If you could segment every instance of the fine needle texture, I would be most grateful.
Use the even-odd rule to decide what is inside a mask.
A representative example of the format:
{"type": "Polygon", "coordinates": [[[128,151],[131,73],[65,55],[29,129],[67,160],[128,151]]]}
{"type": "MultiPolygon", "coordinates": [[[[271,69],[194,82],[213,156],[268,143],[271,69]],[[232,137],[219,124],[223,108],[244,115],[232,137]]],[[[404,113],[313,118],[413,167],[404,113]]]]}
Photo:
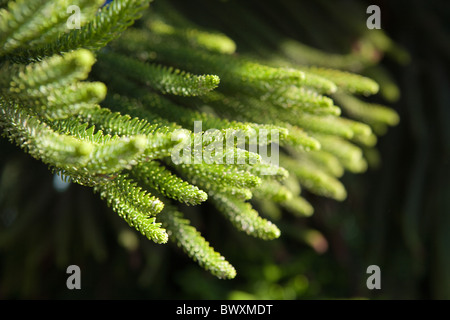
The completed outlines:
{"type": "MultiPolygon", "coordinates": [[[[315,210],[306,198],[309,193],[341,201],[348,196],[341,179],[345,172],[360,173],[376,163],[372,157],[378,136],[400,121],[394,109],[365,101],[367,96],[377,94],[380,87],[377,82],[359,73],[363,68],[375,65],[374,53],[389,48],[377,48],[373,39],[360,38],[371,51],[344,55],[327,53],[276,34],[249,12],[245,12],[234,3],[228,4],[241,21],[248,21],[251,27],[240,30],[222,14],[219,18],[228,33],[199,26],[182,13],[171,1],[115,0],[105,4],[101,1],[31,0],[0,1],[0,127],[5,137],[68,181],[89,187],[130,226],[154,243],[163,244],[171,240],[202,267],[221,280],[236,277],[236,270],[202,235],[194,226],[196,219],[188,219],[186,207],[209,206],[212,219],[216,212],[232,226],[247,235],[264,240],[271,240],[283,236],[270,211],[285,210],[300,219],[311,216],[315,210]],[[74,16],[62,9],[70,5],[78,7],[82,13],[78,28],[69,28],[66,22],[74,16]],[[231,35],[235,35],[237,42],[260,48],[258,56],[242,53],[231,35]],[[279,50],[267,55],[276,38],[279,50]]],[[[383,33],[377,33],[379,39],[388,39],[383,33]]],[[[218,18],[212,14],[204,20],[218,18]]]]}

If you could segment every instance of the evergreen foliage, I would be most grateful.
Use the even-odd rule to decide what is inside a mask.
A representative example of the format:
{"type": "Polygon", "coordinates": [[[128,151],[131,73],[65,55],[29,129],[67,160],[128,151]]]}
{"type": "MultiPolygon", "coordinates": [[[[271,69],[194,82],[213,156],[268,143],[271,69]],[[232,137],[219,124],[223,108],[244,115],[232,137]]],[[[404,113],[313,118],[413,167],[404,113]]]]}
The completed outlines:
{"type": "MultiPolygon", "coordinates": [[[[280,237],[279,227],[261,215],[271,216],[263,209],[257,212],[251,204],[270,199],[275,206],[302,217],[312,215],[313,208],[303,195],[304,191],[341,201],[348,195],[339,178],[347,171],[360,174],[371,165],[368,150],[373,152],[377,137],[400,120],[394,109],[366,102],[365,98],[378,92],[379,86],[375,81],[356,72],[377,62],[369,59],[377,43],[388,43],[380,49],[399,54],[383,33],[377,33],[377,39],[364,39],[369,51],[349,56],[325,53],[288,39],[283,43],[282,54],[253,56],[239,53],[235,42],[223,33],[195,25],[163,1],[115,0],[102,8],[102,1],[71,1],[79,6],[84,14],[81,29],[69,29],[64,26],[69,15],[63,10],[69,0],[34,1],[10,0],[0,10],[0,113],[0,125],[4,136],[69,180],[92,188],[127,223],[155,243],[166,243],[170,237],[194,260],[219,278],[233,278],[236,274],[234,267],[215,251],[183,214],[180,204],[197,206],[208,200],[239,230],[261,239],[269,240],[280,237]],[[264,147],[273,150],[278,142],[280,147],[280,166],[269,163],[260,154],[264,147]],[[170,158],[180,141],[189,153],[180,164],[170,158]],[[225,145],[215,137],[230,137],[244,133],[244,144],[225,145]],[[224,154],[211,154],[211,145],[224,147],[224,154]],[[202,132],[194,132],[194,121],[202,121],[202,132]],[[251,142],[256,142],[257,150],[251,148],[251,142]]],[[[269,43],[278,36],[261,28],[239,34],[250,44],[269,43]]],[[[240,12],[233,2],[231,7],[240,12]]]]}

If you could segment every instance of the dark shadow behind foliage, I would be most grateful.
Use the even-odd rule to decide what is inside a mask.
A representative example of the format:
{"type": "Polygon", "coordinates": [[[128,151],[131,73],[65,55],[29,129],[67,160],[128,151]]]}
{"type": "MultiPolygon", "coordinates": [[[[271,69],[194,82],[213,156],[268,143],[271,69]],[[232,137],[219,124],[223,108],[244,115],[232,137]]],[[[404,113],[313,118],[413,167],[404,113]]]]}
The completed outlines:
{"type": "Polygon", "coordinates": [[[380,62],[401,92],[397,100],[395,88],[381,75],[380,82],[392,91],[381,92],[373,101],[388,104],[399,112],[401,122],[378,141],[381,165],[362,175],[347,174],[343,179],[349,198],[341,203],[311,195],[307,197],[316,209],[311,218],[297,218],[285,213],[276,222],[283,234],[279,239],[265,242],[238,232],[208,204],[190,208],[189,217],[209,242],[236,267],[238,275],[234,280],[219,280],[212,276],[171,245],[157,245],[136,234],[89,189],[73,184],[64,192],[54,190],[52,176],[45,166],[2,139],[0,149],[0,299],[76,299],[227,299],[231,298],[290,299],[352,298],[357,297],[392,299],[450,299],[450,35],[450,4],[445,1],[378,1],[362,5],[362,1],[333,1],[334,11],[327,12],[323,1],[275,1],[267,2],[256,1],[170,1],[199,25],[224,32],[236,41],[238,51],[260,57],[278,50],[277,38],[262,43],[249,27],[240,25],[254,22],[240,16],[237,9],[249,9],[274,32],[330,52],[342,52],[355,45],[354,40],[364,30],[350,29],[344,25],[346,12],[336,12],[341,6],[358,3],[362,22],[367,16],[365,9],[368,4],[377,4],[381,7],[383,29],[398,44],[406,48],[411,57],[409,64],[399,64],[393,57],[383,57],[380,62]],[[72,264],[80,265],[82,273],[82,290],[68,290],[66,286],[66,267],[72,264]],[[382,273],[382,289],[370,291],[366,288],[367,268],[371,264],[380,265],[382,273]],[[254,35],[254,43],[247,40],[248,35],[254,35]]]}

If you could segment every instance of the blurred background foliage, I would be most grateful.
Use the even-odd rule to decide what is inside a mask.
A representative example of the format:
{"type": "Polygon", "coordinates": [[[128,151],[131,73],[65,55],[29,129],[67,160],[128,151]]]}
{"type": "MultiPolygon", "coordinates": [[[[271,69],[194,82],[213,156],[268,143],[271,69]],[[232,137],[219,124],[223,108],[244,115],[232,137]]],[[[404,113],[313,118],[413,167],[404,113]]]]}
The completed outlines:
{"type": "MultiPolygon", "coordinates": [[[[252,238],[235,230],[207,204],[200,207],[185,207],[190,219],[214,247],[236,267],[238,274],[234,280],[220,280],[201,269],[178,249],[154,244],[134,232],[87,188],[76,185],[60,185],[44,165],[28,156],[4,139],[0,140],[0,299],[271,299],[379,298],[384,299],[450,299],[450,293],[450,35],[450,4],[446,1],[289,1],[224,1],[169,1],[196,24],[225,33],[235,41],[239,53],[267,61],[288,54],[292,40],[331,53],[349,56],[349,60],[340,60],[344,67],[374,78],[381,84],[380,94],[369,100],[393,107],[400,115],[400,124],[378,140],[379,164],[362,175],[346,173],[343,179],[349,197],[342,203],[308,194],[307,198],[315,208],[314,216],[303,218],[273,211],[271,217],[283,233],[279,240],[265,241],[252,238]],[[394,43],[384,43],[375,30],[366,29],[367,8],[372,3],[381,7],[382,30],[394,43]],[[74,263],[81,268],[82,289],[70,291],[66,286],[66,267],[74,263]],[[382,273],[381,290],[368,290],[366,269],[371,264],[379,265],[382,273]],[[373,62],[357,65],[353,54],[373,62]],[[406,49],[410,60],[398,49],[397,45],[406,49]]],[[[157,9],[159,0],[153,4],[157,9]]]]}

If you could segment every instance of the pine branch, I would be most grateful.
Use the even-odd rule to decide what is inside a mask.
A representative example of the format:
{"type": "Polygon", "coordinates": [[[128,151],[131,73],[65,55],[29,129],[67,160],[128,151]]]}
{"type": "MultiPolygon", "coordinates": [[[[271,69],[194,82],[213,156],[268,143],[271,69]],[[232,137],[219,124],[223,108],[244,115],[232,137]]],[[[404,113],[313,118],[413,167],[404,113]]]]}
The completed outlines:
{"type": "Polygon", "coordinates": [[[288,188],[279,182],[275,180],[269,179],[264,179],[260,186],[257,187],[253,192],[255,198],[261,198],[275,202],[279,203],[287,201],[292,198],[292,194],[288,188]]]}
{"type": "Polygon", "coordinates": [[[152,32],[165,36],[169,36],[175,41],[197,48],[219,53],[230,54],[234,53],[236,49],[236,45],[234,41],[224,34],[218,32],[214,32],[202,30],[198,27],[185,28],[187,27],[175,27],[164,22],[163,19],[158,19],[154,17],[148,19],[146,24],[152,32]]]}
{"type": "Polygon", "coordinates": [[[19,49],[10,53],[7,58],[26,62],[31,60],[36,61],[48,56],[63,52],[67,52],[81,48],[93,50],[97,50],[105,46],[107,43],[116,38],[137,19],[141,16],[143,10],[148,7],[150,0],[115,0],[108,5],[102,8],[93,20],[79,29],[73,29],[69,32],[60,36],[57,40],[51,43],[27,50],[25,49],[19,49]]]}
{"type": "Polygon", "coordinates": [[[306,189],[315,194],[341,201],[345,199],[347,195],[345,188],[341,182],[334,177],[326,173],[312,163],[303,162],[301,166],[293,159],[282,156],[280,160],[281,165],[286,168],[299,179],[301,185],[306,189]]]}
{"type": "MultiPolygon", "coordinates": [[[[32,12],[32,16],[27,18],[26,20],[22,20],[24,16],[17,17],[17,13],[11,11],[11,16],[16,17],[17,29],[6,31],[9,35],[3,45],[0,55],[4,55],[8,54],[12,51],[19,49],[21,50],[25,49],[32,50],[33,46],[36,45],[36,41],[33,45],[30,44],[33,40],[38,40],[46,33],[57,26],[57,25],[67,21],[68,17],[67,8],[71,5],[79,5],[79,3],[69,0],[54,0],[44,2],[37,8],[33,6],[33,1],[28,1],[27,4],[31,2],[30,9],[36,9],[32,12]]],[[[93,2],[93,3],[97,10],[103,2],[97,0],[93,2]]],[[[48,37],[48,34],[46,37],[46,41],[55,40],[48,37]]],[[[84,6],[80,11],[85,9],[84,6]]],[[[21,7],[25,6],[21,3],[21,7]]]]}
{"type": "Polygon", "coordinates": [[[330,81],[318,76],[311,74],[307,75],[303,72],[299,70],[288,68],[274,68],[251,61],[227,55],[212,53],[206,53],[186,47],[165,45],[163,40],[157,42],[153,42],[152,46],[147,48],[145,42],[141,39],[148,39],[148,35],[142,31],[132,30],[127,30],[127,41],[125,44],[121,38],[114,44],[114,48],[125,53],[136,55],[136,48],[141,48],[139,51],[151,50],[157,53],[156,60],[176,66],[184,70],[195,73],[210,73],[218,75],[222,82],[224,87],[228,87],[233,90],[252,92],[252,90],[263,90],[272,87],[274,88],[289,85],[295,85],[312,87],[321,92],[328,93],[336,92],[336,86],[330,81]]]}
{"type": "Polygon", "coordinates": [[[376,94],[379,90],[379,85],[373,80],[354,73],[347,72],[334,69],[319,68],[315,67],[311,67],[303,70],[321,76],[331,81],[337,85],[340,90],[354,94],[362,94],[366,96],[376,94]]]}
{"type": "Polygon", "coordinates": [[[390,108],[378,104],[365,102],[357,98],[347,94],[343,93],[337,93],[333,95],[333,96],[341,105],[344,110],[350,115],[355,118],[367,123],[373,126],[378,124],[385,125],[393,126],[398,124],[399,120],[399,116],[395,111],[390,108]]]}
{"type": "Polygon", "coordinates": [[[316,136],[321,143],[322,150],[326,151],[336,156],[339,160],[342,165],[348,170],[355,173],[364,172],[367,168],[367,161],[364,159],[362,150],[352,143],[335,136],[325,135],[316,136]]]}
{"type": "Polygon", "coordinates": [[[70,135],[60,134],[51,129],[48,125],[42,122],[36,117],[28,113],[21,107],[15,104],[1,99],[1,109],[2,115],[1,124],[8,138],[13,141],[31,155],[49,165],[63,169],[69,172],[92,174],[108,174],[116,172],[135,164],[138,159],[142,158],[143,154],[147,147],[147,140],[142,136],[126,137],[109,141],[103,144],[96,144],[70,135]]]}
{"type": "Polygon", "coordinates": [[[261,179],[258,177],[247,171],[242,170],[233,165],[222,164],[218,165],[214,164],[182,164],[175,167],[190,179],[194,184],[202,186],[205,190],[214,189],[210,186],[214,184],[216,189],[219,190],[228,186],[233,186],[239,188],[255,188],[261,184],[261,179]]]}
{"type": "Polygon", "coordinates": [[[297,196],[286,200],[281,203],[281,206],[288,211],[293,214],[297,216],[303,217],[307,217],[311,216],[314,212],[314,208],[313,207],[307,200],[302,197],[298,196],[297,196]]]}
{"type": "Polygon", "coordinates": [[[76,170],[77,165],[84,165],[88,162],[89,156],[93,150],[93,146],[70,136],[62,135],[56,133],[34,116],[28,113],[22,108],[16,104],[9,102],[2,98],[0,98],[1,107],[0,111],[2,116],[0,119],[0,126],[4,129],[4,134],[12,141],[22,148],[31,155],[47,164],[71,170],[76,170]]]}
{"type": "MultiPolygon", "coordinates": [[[[280,143],[282,143],[287,139],[289,132],[284,126],[280,126],[251,122],[231,121],[209,113],[196,111],[190,108],[194,109],[205,101],[209,101],[207,97],[205,100],[198,100],[202,97],[193,97],[188,101],[184,100],[178,104],[161,95],[144,90],[129,82],[120,81],[122,82],[112,84],[114,91],[124,95],[129,95],[129,97],[139,97],[142,107],[173,123],[177,123],[187,129],[192,129],[195,121],[201,121],[203,130],[214,129],[233,129],[243,134],[249,140],[253,142],[255,138],[258,143],[262,142],[257,138],[267,132],[269,141],[271,139],[270,132],[277,132],[280,143]],[[188,104],[189,108],[184,106],[188,104]]],[[[106,77],[104,80],[110,85],[111,84],[106,77]]]]}
{"type": "Polygon", "coordinates": [[[0,13],[0,44],[2,48],[0,51],[0,56],[4,55],[7,52],[4,47],[10,37],[18,30],[22,27],[26,26],[27,22],[31,20],[36,11],[37,11],[45,5],[46,1],[42,0],[36,1],[31,1],[20,0],[16,1],[9,1],[7,5],[7,9],[2,9],[0,13]]]}
{"type": "Polygon", "coordinates": [[[152,188],[157,190],[162,194],[167,197],[186,204],[196,205],[207,200],[207,194],[195,186],[188,183],[172,173],[162,165],[155,161],[150,161],[138,165],[133,168],[132,173],[140,182],[148,188],[152,188]]]}
{"type": "Polygon", "coordinates": [[[110,67],[114,66],[115,69],[130,78],[144,83],[152,88],[165,94],[169,94],[185,96],[192,96],[201,95],[216,88],[219,83],[219,78],[214,75],[204,75],[196,76],[191,74],[171,67],[167,67],[157,64],[148,64],[142,63],[134,59],[129,58],[124,55],[113,53],[99,53],[102,63],[107,63],[110,67]]]}
{"type": "Polygon", "coordinates": [[[54,86],[64,86],[80,80],[85,80],[90,72],[91,68],[95,61],[95,56],[89,51],[84,49],[80,49],[63,55],[55,55],[37,63],[33,63],[26,65],[6,63],[0,67],[0,71],[2,75],[0,82],[0,87],[4,88],[9,87],[9,91],[21,92],[27,89],[37,89],[41,86],[45,86],[51,84],[54,86]]]}
{"type": "Polygon", "coordinates": [[[299,152],[295,157],[301,161],[306,161],[314,164],[322,170],[327,173],[335,177],[341,177],[344,173],[345,169],[342,165],[337,157],[330,153],[326,151],[322,150],[318,150],[313,152],[299,152]]]}
{"type": "Polygon", "coordinates": [[[112,209],[131,226],[135,228],[150,240],[156,243],[165,243],[169,240],[165,229],[161,227],[161,223],[157,222],[154,216],[162,211],[164,206],[162,202],[137,186],[137,184],[126,175],[120,175],[109,182],[98,185],[94,187],[95,192],[99,193],[101,198],[105,200],[112,209]]]}
{"type": "Polygon", "coordinates": [[[227,196],[218,194],[214,194],[211,198],[217,209],[225,215],[237,229],[245,232],[250,235],[267,240],[278,238],[280,235],[280,230],[271,222],[259,216],[258,212],[253,209],[250,204],[242,201],[231,196],[227,196]]]}
{"type": "Polygon", "coordinates": [[[27,43],[25,48],[30,49],[37,46],[40,47],[57,40],[61,35],[71,31],[68,27],[69,20],[74,11],[70,12],[68,9],[72,6],[78,6],[80,9],[79,23],[80,27],[85,26],[89,22],[94,19],[99,9],[106,2],[103,0],[72,0],[67,5],[58,7],[57,15],[58,19],[53,19],[53,24],[47,29],[40,32],[39,37],[27,43]],[[61,8],[66,8],[66,10],[61,10],[61,8]]]}
{"type": "Polygon", "coordinates": [[[174,240],[190,257],[199,263],[204,268],[220,279],[233,279],[236,275],[236,271],[232,265],[222,256],[213,249],[209,244],[193,226],[191,226],[189,220],[185,219],[182,213],[170,207],[161,212],[160,218],[163,224],[168,231],[170,238],[174,240]]]}
{"type": "Polygon", "coordinates": [[[31,108],[40,116],[55,119],[65,118],[75,114],[84,109],[93,108],[94,104],[100,102],[106,96],[106,88],[104,84],[100,82],[79,82],[67,86],[55,87],[51,85],[47,86],[40,86],[39,89],[32,89],[24,91],[15,92],[11,90],[2,90],[0,91],[5,97],[16,101],[31,108]]]}

